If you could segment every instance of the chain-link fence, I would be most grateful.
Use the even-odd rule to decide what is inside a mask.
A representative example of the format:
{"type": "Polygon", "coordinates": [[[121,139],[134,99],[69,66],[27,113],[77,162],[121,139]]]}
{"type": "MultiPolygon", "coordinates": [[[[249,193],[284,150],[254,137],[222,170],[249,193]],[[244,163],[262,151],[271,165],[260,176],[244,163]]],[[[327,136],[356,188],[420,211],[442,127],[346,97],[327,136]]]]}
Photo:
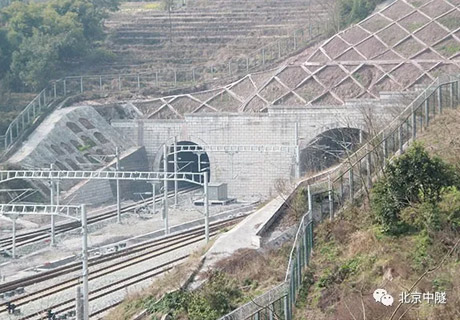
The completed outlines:
{"type": "Polygon", "coordinates": [[[239,308],[218,320],[282,320],[292,319],[292,314],[294,305],[302,280],[304,272],[309,260],[313,243],[313,222],[311,212],[307,212],[303,217],[299,225],[289,259],[285,281],[281,284],[239,308]]]}
{"type": "Polygon", "coordinates": [[[341,164],[325,174],[320,175],[323,179],[312,181],[307,181],[309,210],[300,223],[290,256],[285,282],[238,309],[218,320],[293,320],[293,309],[303,279],[305,268],[308,264],[313,244],[313,219],[333,219],[343,207],[352,202],[360,194],[367,191],[371,188],[373,179],[379,176],[385,166],[392,158],[401,154],[417,137],[419,133],[425,130],[434,116],[442,113],[444,109],[457,107],[460,101],[459,83],[460,77],[456,76],[439,77],[400,113],[398,117],[379,133],[373,137],[341,164]]]}

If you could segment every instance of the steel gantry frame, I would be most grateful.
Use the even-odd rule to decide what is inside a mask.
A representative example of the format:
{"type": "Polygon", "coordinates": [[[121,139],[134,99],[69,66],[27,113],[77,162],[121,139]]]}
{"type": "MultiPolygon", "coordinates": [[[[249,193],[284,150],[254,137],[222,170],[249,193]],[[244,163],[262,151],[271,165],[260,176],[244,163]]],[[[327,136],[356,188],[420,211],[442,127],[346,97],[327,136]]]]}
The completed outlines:
{"type": "Polygon", "coordinates": [[[77,299],[77,319],[89,320],[89,281],[88,258],[88,242],[87,219],[86,206],[83,204],[79,206],[73,205],[64,205],[22,204],[0,204],[0,214],[9,217],[12,221],[13,225],[12,244],[12,255],[14,259],[16,256],[15,248],[16,236],[16,219],[23,215],[30,215],[34,216],[41,215],[54,216],[59,216],[72,219],[81,222],[82,232],[82,272],[83,294],[83,303],[80,310],[79,305],[79,299],[77,299]]]}
{"type": "MultiPolygon", "coordinates": [[[[168,200],[167,197],[167,185],[169,181],[184,181],[203,186],[206,207],[209,203],[208,200],[207,185],[208,183],[207,172],[195,173],[197,172],[167,172],[167,164],[165,160],[164,167],[165,172],[148,172],[126,171],[69,171],[47,170],[0,170],[0,183],[11,181],[17,179],[40,180],[49,180],[51,183],[51,193],[52,205],[54,205],[54,181],[65,180],[112,180],[145,181],[153,184],[153,196],[155,195],[155,184],[164,180],[164,192],[163,207],[164,211],[163,216],[165,228],[165,234],[169,234],[168,200]],[[204,181],[202,183],[197,181],[204,181]]],[[[209,208],[205,209],[205,233],[209,235],[209,208]]],[[[55,243],[54,219],[52,219],[51,226],[51,246],[55,243]]],[[[119,198],[120,194],[117,191],[117,221],[120,221],[119,198]]],[[[155,211],[155,199],[153,197],[152,205],[155,211]]],[[[209,241],[209,237],[206,237],[206,241],[209,241]]]]}

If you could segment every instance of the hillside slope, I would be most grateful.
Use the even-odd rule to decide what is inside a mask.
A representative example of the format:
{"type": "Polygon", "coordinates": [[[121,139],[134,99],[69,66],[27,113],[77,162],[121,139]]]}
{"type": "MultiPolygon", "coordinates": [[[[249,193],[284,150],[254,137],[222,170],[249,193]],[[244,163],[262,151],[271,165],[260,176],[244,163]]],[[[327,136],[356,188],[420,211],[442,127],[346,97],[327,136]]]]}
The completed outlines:
{"type": "MultiPolygon", "coordinates": [[[[345,210],[340,218],[332,222],[327,221],[317,227],[312,263],[306,277],[296,310],[296,319],[330,320],[334,319],[347,320],[369,319],[376,320],[452,320],[460,318],[460,270],[459,229],[455,221],[460,215],[460,194],[458,190],[446,191],[433,208],[438,211],[447,213],[448,227],[441,227],[433,229],[410,230],[398,235],[390,235],[384,232],[376,220],[369,202],[365,199],[356,207],[345,210]],[[373,294],[376,289],[384,289],[394,297],[393,306],[386,306],[374,300],[373,294]],[[430,299],[431,295],[446,293],[446,303],[437,303],[430,299]],[[404,303],[399,306],[402,295],[413,287],[412,292],[404,303]],[[417,300],[412,300],[419,293],[421,303],[410,303],[417,300]]],[[[453,166],[458,174],[460,167],[460,110],[450,110],[435,120],[419,139],[431,156],[436,156],[453,166]]],[[[413,220],[421,219],[432,208],[423,203],[415,203],[403,212],[410,213],[413,220]]],[[[421,222],[428,225],[430,218],[421,222]]]]}

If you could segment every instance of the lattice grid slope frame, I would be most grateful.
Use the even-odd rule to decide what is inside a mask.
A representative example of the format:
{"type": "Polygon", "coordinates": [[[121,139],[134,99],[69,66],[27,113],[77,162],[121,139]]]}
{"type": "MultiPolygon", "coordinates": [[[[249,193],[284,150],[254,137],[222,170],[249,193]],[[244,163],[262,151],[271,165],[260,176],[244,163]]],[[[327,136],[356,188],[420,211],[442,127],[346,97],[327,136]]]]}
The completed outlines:
{"type": "Polygon", "coordinates": [[[172,119],[182,118],[185,113],[224,112],[236,112],[249,113],[266,112],[269,105],[342,105],[346,99],[367,98],[378,98],[380,91],[404,91],[413,89],[416,85],[427,85],[442,74],[460,74],[460,0],[397,0],[364,20],[331,37],[314,50],[305,61],[290,65],[286,64],[276,69],[248,75],[241,79],[224,87],[202,92],[164,97],[142,102],[145,117],[153,119],[164,118],[172,119]]]}

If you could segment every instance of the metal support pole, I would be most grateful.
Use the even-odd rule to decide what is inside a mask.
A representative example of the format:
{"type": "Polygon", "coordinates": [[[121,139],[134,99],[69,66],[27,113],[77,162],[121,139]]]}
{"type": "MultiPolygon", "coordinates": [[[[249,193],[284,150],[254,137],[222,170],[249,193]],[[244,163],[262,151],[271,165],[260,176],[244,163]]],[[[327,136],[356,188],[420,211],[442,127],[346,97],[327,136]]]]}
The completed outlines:
{"type": "Polygon", "coordinates": [[[299,137],[299,126],[297,121],[295,124],[295,158],[295,175],[296,179],[299,179],[300,177],[300,156],[299,137]]]}
{"type": "Polygon", "coordinates": [[[56,182],[56,205],[60,206],[60,182],[58,179],[56,182]]]}
{"type": "Polygon", "coordinates": [[[282,42],[278,41],[278,58],[281,58],[281,43],[282,42]]]}
{"type": "Polygon", "coordinates": [[[439,111],[440,115],[442,112],[443,107],[442,100],[442,86],[439,86],[437,90],[437,96],[439,111]]]}
{"type": "Polygon", "coordinates": [[[398,132],[399,148],[399,154],[401,155],[403,152],[403,138],[402,123],[398,128],[398,132]]]}
{"type": "Polygon", "coordinates": [[[178,184],[177,175],[178,163],[177,144],[177,137],[174,137],[174,179],[175,177],[174,186],[174,206],[177,207],[178,205],[178,184]]]}
{"type": "Polygon", "coordinates": [[[424,103],[425,111],[425,128],[428,127],[429,121],[429,105],[428,98],[425,98],[425,105],[424,103]]]}
{"type": "Polygon", "coordinates": [[[174,85],[176,88],[177,84],[177,71],[175,68],[174,73],[174,85]]]}
{"type": "Polygon", "coordinates": [[[289,297],[289,292],[288,295],[284,296],[283,303],[284,310],[285,320],[290,320],[289,313],[288,301],[289,297]]]}
{"type": "Polygon", "coordinates": [[[82,233],[83,237],[82,238],[82,271],[83,293],[83,320],[89,320],[89,282],[88,259],[88,248],[87,222],[86,207],[83,203],[81,206],[81,219],[82,233]]]}
{"type": "Polygon", "coordinates": [[[371,165],[371,152],[368,151],[370,150],[367,150],[368,152],[366,156],[366,162],[367,180],[367,186],[369,190],[372,186],[371,165]]]}
{"type": "Polygon", "coordinates": [[[232,72],[231,67],[231,61],[229,61],[228,68],[228,72],[230,77],[232,74],[231,70],[232,72]]]}
{"type": "Polygon", "coordinates": [[[308,209],[310,213],[312,210],[312,196],[310,186],[309,184],[307,187],[308,204],[308,209]]]}
{"type": "Polygon", "coordinates": [[[349,180],[350,198],[350,202],[353,202],[354,198],[354,183],[353,178],[354,180],[353,168],[354,167],[350,166],[349,171],[349,180]]]}
{"type": "Polygon", "coordinates": [[[57,93],[56,82],[53,83],[54,98],[55,100],[57,96],[57,93]]]}
{"type": "Polygon", "coordinates": [[[118,90],[121,91],[122,84],[121,83],[121,75],[119,75],[118,80],[118,90]]]}
{"type": "Polygon", "coordinates": [[[334,212],[333,197],[332,182],[330,174],[328,177],[328,195],[330,219],[332,221],[334,217],[334,212]]]}
{"type": "Polygon", "coordinates": [[[63,86],[64,96],[68,95],[67,94],[66,85],[66,79],[64,79],[63,82],[63,86]]]}
{"type": "Polygon", "coordinates": [[[17,216],[15,216],[11,219],[13,220],[12,223],[12,259],[16,259],[16,222],[17,216]]]}
{"type": "Polygon", "coordinates": [[[80,90],[82,94],[83,92],[83,78],[81,75],[80,80],[80,90]]]}
{"type": "Polygon", "coordinates": [[[249,57],[246,57],[246,70],[248,73],[249,69],[249,57]]]}
{"type": "Polygon", "coordinates": [[[156,210],[156,187],[154,182],[152,182],[152,214],[155,214],[156,210]]]}
{"type": "Polygon", "coordinates": [[[411,113],[412,117],[412,140],[415,141],[416,137],[416,132],[417,128],[416,121],[416,112],[413,108],[412,110],[412,115],[411,113]]]}
{"type": "MultiPolygon", "coordinates": [[[[53,246],[55,245],[55,216],[53,215],[51,215],[51,232],[50,245],[53,246]]],[[[54,205],[55,195],[55,185],[53,180],[51,177],[50,182],[50,204],[53,205],[54,205]]],[[[50,170],[53,170],[53,164],[50,165],[50,170]]]]}
{"type": "Polygon", "coordinates": [[[209,203],[208,184],[208,171],[204,171],[204,194],[205,218],[205,235],[206,241],[208,244],[209,240],[209,203]]]}
{"type": "Polygon", "coordinates": [[[296,31],[295,33],[295,30],[293,35],[294,45],[294,50],[298,49],[297,48],[296,31]]]}
{"type": "Polygon", "coordinates": [[[102,85],[102,76],[100,76],[99,79],[99,88],[101,92],[103,88],[102,85]]]}
{"type": "Polygon", "coordinates": [[[262,48],[262,64],[265,65],[265,50],[266,49],[262,48]]]}
{"type": "Polygon", "coordinates": [[[450,103],[450,108],[453,108],[454,106],[454,85],[453,81],[450,85],[449,97],[450,103]]]}
{"type": "Polygon", "coordinates": [[[137,78],[137,88],[140,89],[140,76],[138,73],[137,78]]]}
{"type": "MultiPolygon", "coordinates": [[[[118,179],[116,179],[116,196],[117,216],[117,223],[120,224],[121,224],[121,209],[120,190],[120,180],[118,179]]],[[[120,169],[119,161],[120,163],[119,149],[117,146],[115,151],[116,155],[116,171],[117,173],[120,169]]]]}
{"type": "Polygon", "coordinates": [[[83,320],[83,309],[82,296],[81,287],[79,286],[77,286],[76,291],[76,320],[83,320]]]}
{"type": "Polygon", "coordinates": [[[168,185],[167,174],[168,170],[167,166],[168,158],[168,153],[166,144],[164,144],[163,149],[163,153],[164,181],[164,198],[163,202],[164,210],[164,216],[165,234],[169,234],[168,217],[168,204],[167,193],[168,185]]]}

